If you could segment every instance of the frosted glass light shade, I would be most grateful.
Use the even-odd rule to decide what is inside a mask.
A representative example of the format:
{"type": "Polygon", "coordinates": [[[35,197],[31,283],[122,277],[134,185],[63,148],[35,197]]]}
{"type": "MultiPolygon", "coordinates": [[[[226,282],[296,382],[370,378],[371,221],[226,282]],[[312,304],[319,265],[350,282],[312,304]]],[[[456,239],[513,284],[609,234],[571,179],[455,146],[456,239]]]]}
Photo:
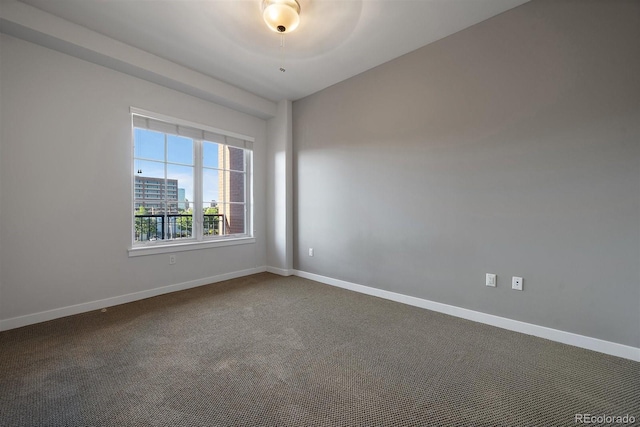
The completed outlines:
{"type": "Polygon", "coordinates": [[[263,18],[268,27],[274,31],[282,34],[292,32],[298,27],[300,20],[299,14],[300,12],[300,6],[296,0],[264,0],[263,5],[263,18]]]}

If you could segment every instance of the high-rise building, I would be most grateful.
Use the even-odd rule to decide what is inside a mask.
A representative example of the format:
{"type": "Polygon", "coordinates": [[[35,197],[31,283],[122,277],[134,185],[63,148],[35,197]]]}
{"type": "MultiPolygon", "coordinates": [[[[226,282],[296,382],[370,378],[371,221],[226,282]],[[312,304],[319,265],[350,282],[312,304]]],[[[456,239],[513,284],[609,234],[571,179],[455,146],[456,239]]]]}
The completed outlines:
{"type": "Polygon", "coordinates": [[[245,185],[244,173],[231,171],[244,171],[244,150],[220,144],[218,151],[218,157],[219,167],[225,171],[219,174],[219,192],[221,203],[218,204],[218,212],[224,216],[226,234],[242,234],[246,232],[245,227],[245,185]]]}
{"type": "Polygon", "coordinates": [[[181,210],[187,210],[188,208],[187,204],[185,204],[185,189],[183,188],[178,188],[178,209],[181,210]]]}
{"type": "Polygon", "coordinates": [[[147,209],[149,214],[153,214],[166,213],[174,213],[178,213],[178,180],[139,176],[135,176],[134,208],[138,210],[141,206],[147,209]],[[167,205],[165,209],[165,200],[167,205]],[[165,180],[166,182],[166,190],[165,187],[165,180]]]}

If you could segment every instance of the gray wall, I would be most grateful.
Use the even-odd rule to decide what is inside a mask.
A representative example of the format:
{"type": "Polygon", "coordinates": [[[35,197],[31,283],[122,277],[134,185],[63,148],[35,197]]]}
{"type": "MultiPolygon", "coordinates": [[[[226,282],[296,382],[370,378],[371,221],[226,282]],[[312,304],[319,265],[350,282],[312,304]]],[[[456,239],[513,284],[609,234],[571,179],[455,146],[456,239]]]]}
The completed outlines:
{"type": "Polygon", "coordinates": [[[292,231],[293,227],[292,212],[292,133],[291,129],[292,107],[291,101],[283,100],[278,103],[276,116],[267,121],[268,148],[267,155],[267,265],[281,274],[289,274],[293,264],[293,240],[292,231]]]}
{"type": "Polygon", "coordinates": [[[293,110],[294,166],[294,269],[637,347],[640,343],[640,2],[603,1],[543,2],[533,1],[294,103],[293,110]],[[510,290],[510,279],[515,275],[524,277],[524,292],[510,290]],[[498,288],[484,287],[485,273],[498,274],[498,288]],[[315,248],[315,257],[307,256],[308,247],[315,248]]]}
{"type": "Polygon", "coordinates": [[[2,58],[0,65],[1,108],[0,181],[0,321],[45,311],[264,266],[266,262],[265,222],[266,188],[266,121],[238,112],[8,36],[0,35],[2,58]],[[177,265],[169,265],[167,254],[128,258],[127,248],[131,245],[131,141],[130,106],[136,107],[255,137],[254,154],[256,243],[184,252],[177,252],[177,265]]]}

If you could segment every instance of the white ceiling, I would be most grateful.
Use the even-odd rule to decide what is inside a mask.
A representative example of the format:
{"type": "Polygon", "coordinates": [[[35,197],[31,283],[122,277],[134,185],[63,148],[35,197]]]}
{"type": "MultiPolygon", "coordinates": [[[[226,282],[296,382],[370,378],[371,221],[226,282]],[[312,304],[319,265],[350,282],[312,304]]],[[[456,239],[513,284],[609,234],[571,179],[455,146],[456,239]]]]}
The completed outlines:
{"type": "Polygon", "coordinates": [[[461,30],[528,1],[526,0],[299,0],[301,7],[301,24],[296,31],[286,36],[284,50],[280,50],[280,36],[267,28],[261,17],[261,0],[20,0],[30,5],[114,39],[274,101],[285,99],[296,100],[461,30]],[[282,65],[286,72],[278,70],[282,65]]]}

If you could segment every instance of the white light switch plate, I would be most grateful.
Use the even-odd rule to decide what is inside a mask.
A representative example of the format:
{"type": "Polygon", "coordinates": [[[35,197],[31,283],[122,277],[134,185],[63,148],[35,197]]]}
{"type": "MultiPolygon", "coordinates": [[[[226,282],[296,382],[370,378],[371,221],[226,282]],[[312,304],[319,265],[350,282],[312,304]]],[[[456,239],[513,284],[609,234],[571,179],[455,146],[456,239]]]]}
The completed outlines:
{"type": "Polygon", "coordinates": [[[486,286],[491,287],[496,287],[496,274],[491,274],[487,273],[486,276],[486,286]]]}

